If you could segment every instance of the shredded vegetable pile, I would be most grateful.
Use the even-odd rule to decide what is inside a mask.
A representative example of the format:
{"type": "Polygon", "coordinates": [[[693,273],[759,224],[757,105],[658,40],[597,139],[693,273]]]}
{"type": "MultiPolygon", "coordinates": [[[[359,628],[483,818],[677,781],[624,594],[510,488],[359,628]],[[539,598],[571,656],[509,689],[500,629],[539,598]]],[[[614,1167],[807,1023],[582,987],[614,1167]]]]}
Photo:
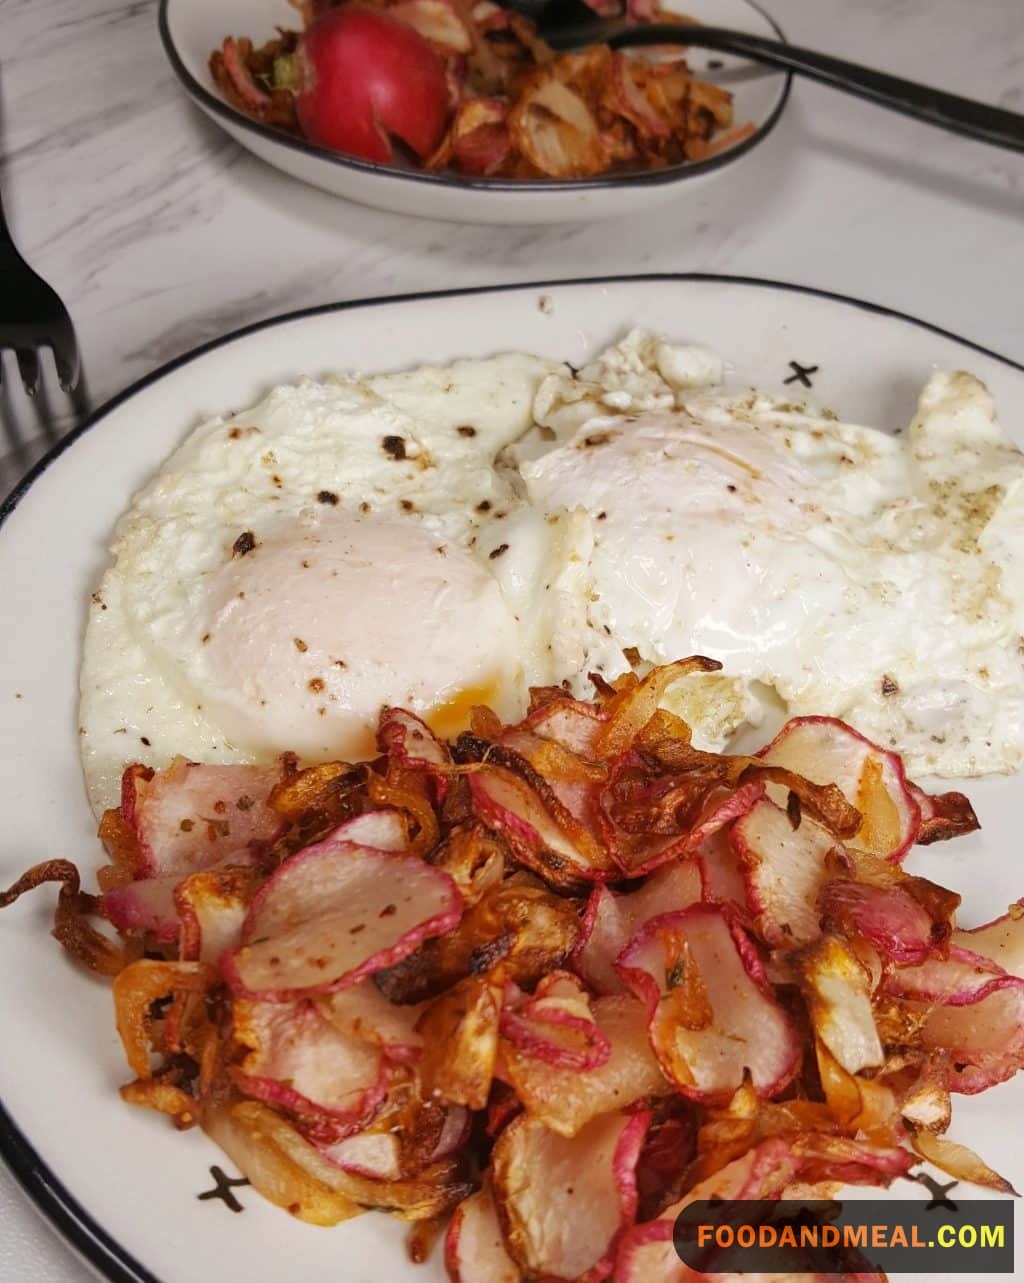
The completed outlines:
{"type": "Polygon", "coordinates": [[[47,880],[62,882],[54,934],[84,964],[112,976],[117,1025],[133,1078],[121,1095],[207,1132],[264,1196],[305,1221],[328,1226],[372,1208],[446,1232],[446,1267],[460,1283],[570,1280],[663,1283],[687,1276],[670,1243],[674,1216],[694,1198],[830,1194],[846,1183],[883,1186],[927,1160],[956,1177],[1013,1192],[972,1150],[946,1139],[952,1093],[977,1093],[1012,1077],[1024,1062],[1024,901],[995,922],[969,931],[956,923],[959,895],[900,867],[909,849],[978,827],[962,794],[928,795],[905,778],[900,760],[833,718],[795,718],[756,756],[719,755],[694,748],[687,725],[658,704],[672,682],[719,665],[696,657],[598,687],[591,703],[554,688],[534,689],[527,718],[511,727],[480,707],[468,731],[446,745],[408,711],[382,711],[377,759],[361,764],[210,766],[178,761],[160,773],[135,764],[125,772],[122,804],[100,826],[112,862],[99,873],[101,895],[83,894],[74,864],[54,859],[25,873],[0,904],[47,880]],[[116,942],[100,930],[103,917],[120,932],[116,942]]]}
{"type": "MultiPolygon", "coordinates": [[[[613,171],[642,171],[706,159],[754,134],[752,123],[734,127],[732,97],[728,91],[692,76],[679,46],[627,55],[600,43],[559,56],[538,36],[536,25],[526,16],[485,0],[374,0],[373,9],[384,10],[422,35],[442,59],[448,86],[448,125],[437,149],[417,162],[428,171],[447,169],[478,177],[579,179],[613,171]]],[[[248,38],[229,36],[210,58],[211,73],[222,94],[235,108],[251,118],[297,134],[304,133],[296,108],[296,52],[302,37],[298,31],[283,31],[273,40],[257,47],[248,38]]],[[[646,3],[632,7],[634,17],[682,21],[646,3]]],[[[308,23],[335,6],[316,3],[300,6],[308,23]]]]}

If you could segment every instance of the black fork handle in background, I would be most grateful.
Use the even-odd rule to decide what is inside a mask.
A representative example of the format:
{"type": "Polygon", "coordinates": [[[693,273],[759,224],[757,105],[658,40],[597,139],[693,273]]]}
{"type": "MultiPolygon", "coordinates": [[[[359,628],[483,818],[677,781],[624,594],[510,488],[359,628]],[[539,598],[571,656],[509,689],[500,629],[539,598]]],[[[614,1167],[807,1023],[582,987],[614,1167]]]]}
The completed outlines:
{"type": "Polygon", "coordinates": [[[628,23],[595,17],[580,0],[556,0],[542,9],[539,15],[540,34],[556,49],[563,50],[591,43],[607,43],[614,48],[675,43],[729,53],[807,77],[930,124],[993,145],[1024,152],[1024,115],[989,105],[778,40],[731,30],[686,23],[628,23]]]}

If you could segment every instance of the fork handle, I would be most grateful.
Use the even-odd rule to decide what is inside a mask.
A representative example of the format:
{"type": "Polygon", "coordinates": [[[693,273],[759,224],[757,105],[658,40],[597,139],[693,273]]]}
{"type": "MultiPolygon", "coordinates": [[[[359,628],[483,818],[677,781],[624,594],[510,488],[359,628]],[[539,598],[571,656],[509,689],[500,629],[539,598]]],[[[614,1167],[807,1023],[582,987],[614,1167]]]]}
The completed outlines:
{"type": "Polygon", "coordinates": [[[603,33],[595,22],[593,38],[617,48],[649,44],[682,44],[731,53],[799,74],[928,123],[987,143],[1017,151],[1024,151],[1024,115],[988,105],[831,56],[761,36],[694,24],[654,23],[611,30],[606,22],[603,33]]]}
{"type": "Polygon", "coordinates": [[[2,196],[2,191],[0,191],[0,244],[5,244],[14,248],[14,242],[8,227],[3,209],[2,196]]]}

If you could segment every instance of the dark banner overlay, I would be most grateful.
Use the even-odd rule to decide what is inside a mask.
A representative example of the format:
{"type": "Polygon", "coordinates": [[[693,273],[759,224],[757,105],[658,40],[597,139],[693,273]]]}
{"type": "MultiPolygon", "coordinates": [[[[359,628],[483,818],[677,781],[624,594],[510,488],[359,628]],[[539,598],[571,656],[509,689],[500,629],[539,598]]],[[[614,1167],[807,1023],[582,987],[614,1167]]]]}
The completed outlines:
{"type": "Polygon", "coordinates": [[[889,1199],[841,1202],[837,1200],[697,1201],[684,1208],[674,1224],[674,1244],[679,1257],[691,1268],[705,1274],[756,1272],[801,1273],[912,1272],[978,1275],[1014,1272],[1012,1201],[995,1199],[914,1201],[889,1199]]]}

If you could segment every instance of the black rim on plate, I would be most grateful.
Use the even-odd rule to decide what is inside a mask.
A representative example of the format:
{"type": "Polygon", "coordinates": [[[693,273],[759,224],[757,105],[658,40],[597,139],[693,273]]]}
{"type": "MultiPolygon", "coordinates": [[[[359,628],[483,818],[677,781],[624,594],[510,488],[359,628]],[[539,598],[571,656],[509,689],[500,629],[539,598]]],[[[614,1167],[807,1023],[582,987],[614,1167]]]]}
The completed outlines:
{"type": "MultiPolygon", "coordinates": [[[[552,280],[395,295],[323,305],[296,311],[245,326],[204,344],[168,362],[106,402],[46,454],[0,506],[0,528],[33,484],[75,441],[116,408],[168,374],[217,349],[261,330],[311,317],[406,302],[497,294],[638,283],[694,282],[768,289],[825,299],[872,314],[906,323],[946,339],[1024,374],[1024,364],[945,329],[889,307],[810,286],[744,276],[707,273],[654,273],[564,280],[552,280]]],[[[60,1233],[109,1283],[161,1283],[157,1276],[138,1261],[91,1216],[45,1162],[0,1101],[0,1155],[30,1198],[60,1233]]]]}
{"type": "MultiPolygon", "coordinates": [[[[771,133],[785,108],[792,86],[793,73],[785,70],[781,94],[772,111],[751,137],[705,160],[680,163],[660,170],[601,175],[583,179],[502,179],[458,175],[445,172],[431,173],[381,164],[336,152],[253,120],[238,111],[197,79],[187,67],[171,35],[168,11],[172,0],[160,0],[158,19],[159,32],[165,53],[175,73],[188,94],[207,111],[227,123],[287,148],[338,167],[397,181],[408,181],[461,190],[537,193],[552,191],[586,191],[604,188],[615,189],[633,185],[660,186],[699,176],[720,168],[747,153],[771,133]]],[[[768,23],[778,41],[787,39],[778,24],[755,0],[744,1],[768,23]]]]}

